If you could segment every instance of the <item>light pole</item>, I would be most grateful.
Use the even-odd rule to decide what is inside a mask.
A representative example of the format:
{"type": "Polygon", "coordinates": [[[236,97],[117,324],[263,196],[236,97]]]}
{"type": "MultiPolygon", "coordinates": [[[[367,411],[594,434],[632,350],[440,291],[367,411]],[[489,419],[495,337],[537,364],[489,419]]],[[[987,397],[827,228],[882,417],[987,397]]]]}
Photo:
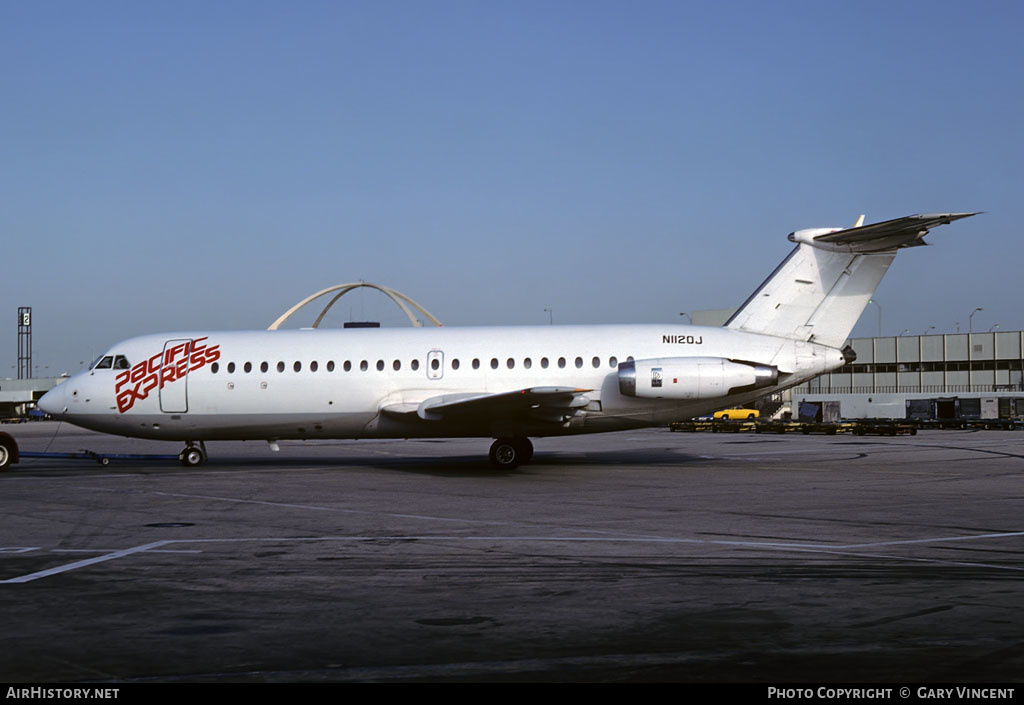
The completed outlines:
{"type": "Polygon", "coordinates": [[[985,310],[983,308],[980,307],[976,308],[972,312],[969,317],[969,333],[972,333],[972,324],[973,314],[974,316],[977,312],[985,310]]]}
{"type": "Polygon", "coordinates": [[[873,299],[869,299],[868,303],[874,303],[878,309],[878,337],[882,337],[882,308],[878,302],[873,299]]]}
{"type": "Polygon", "coordinates": [[[992,332],[996,329],[1000,328],[1000,325],[998,324],[994,324],[989,330],[988,332],[992,332]]]}
{"type": "Polygon", "coordinates": [[[682,316],[686,316],[689,323],[692,325],[692,317],[686,312],[680,312],[679,315],[682,316]]]}
{"type": "Polygon", "coordinates": [[[544,308],[544,311],[549,313],[549,325],[553,325],[553,309],[551,308],[544,308]]]}
{"type": "Polygon", "coordinates": [[[933,325],[928,328],[922,333],[919,335],[927,335],[930,331],[935,329],[936,327],[933,325]]]}

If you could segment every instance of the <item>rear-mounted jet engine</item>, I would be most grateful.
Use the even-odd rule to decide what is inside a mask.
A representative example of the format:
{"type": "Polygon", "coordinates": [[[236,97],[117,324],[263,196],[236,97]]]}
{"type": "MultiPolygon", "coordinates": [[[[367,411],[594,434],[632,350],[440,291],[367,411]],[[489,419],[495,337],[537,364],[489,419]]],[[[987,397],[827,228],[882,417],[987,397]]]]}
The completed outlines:
{"type": "Polygon", "coordinates": [[[674,357],[636,360],[620,363],[618,367],[619,390],[625,396],[650,399],[654,398],[687,400],[692,399],[709,399],[775,385],[779,375],[777,367],[749,362],[741,362],[722,358],[700,357],[687,358],[674,357]]]}

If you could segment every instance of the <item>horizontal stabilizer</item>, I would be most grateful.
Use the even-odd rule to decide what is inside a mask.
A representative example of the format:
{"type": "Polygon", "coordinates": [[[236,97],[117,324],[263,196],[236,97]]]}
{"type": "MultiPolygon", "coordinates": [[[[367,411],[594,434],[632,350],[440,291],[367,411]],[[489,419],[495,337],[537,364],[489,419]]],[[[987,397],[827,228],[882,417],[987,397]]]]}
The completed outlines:
{"type": "Polygon", "coordinates": [[[961,219],[977,215],[977,213],[948,213],[946,214],[918,214],[858,227],[851,228],[814,236],[812,244],[824,243],[832,245],[843,246],[851,252],[880,252],[926,244],[922,239],[932,228],[961,219]]]}

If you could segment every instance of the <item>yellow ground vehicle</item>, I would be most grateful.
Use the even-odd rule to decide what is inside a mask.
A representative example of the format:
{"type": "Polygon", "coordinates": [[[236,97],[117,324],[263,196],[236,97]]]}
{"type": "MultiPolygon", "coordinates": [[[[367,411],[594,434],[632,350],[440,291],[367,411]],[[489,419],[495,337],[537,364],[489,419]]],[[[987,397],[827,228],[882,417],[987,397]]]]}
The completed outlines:
{"type": "Polygon", "coordinates": [[[755,409],[737,408],[732,408],[714,412],[713,418],[717,420],[734,420],[738,419],[747,420],[753,420],[759,417],[759,411],[755,409]]]}

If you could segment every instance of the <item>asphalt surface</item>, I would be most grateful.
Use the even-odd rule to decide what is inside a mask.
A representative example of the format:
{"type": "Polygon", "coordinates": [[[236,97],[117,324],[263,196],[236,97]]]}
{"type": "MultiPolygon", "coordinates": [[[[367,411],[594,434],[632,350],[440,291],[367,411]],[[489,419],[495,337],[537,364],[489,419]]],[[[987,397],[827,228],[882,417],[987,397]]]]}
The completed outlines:
{"type": "MultiPolygon", "coordinates": [[[[773,436],[674,433],[656,430],[538,441],[532,465],[500,473],[487,465],[488,439],[283,443],[277,454],[261,443],[211,443],[209,464],[193,470],[167,459],[94,461],[29,458],[0,476],[0,608],[6,645],[0,652],[0,679],[6,682],[445,681],[1020,682],[1024,670],[1024,431],[932,431],[911,437],[773,436]]],[[[179,445],[117,438],[46,422],[3,427],[26,450],[177,454],[179,445]]]]}

